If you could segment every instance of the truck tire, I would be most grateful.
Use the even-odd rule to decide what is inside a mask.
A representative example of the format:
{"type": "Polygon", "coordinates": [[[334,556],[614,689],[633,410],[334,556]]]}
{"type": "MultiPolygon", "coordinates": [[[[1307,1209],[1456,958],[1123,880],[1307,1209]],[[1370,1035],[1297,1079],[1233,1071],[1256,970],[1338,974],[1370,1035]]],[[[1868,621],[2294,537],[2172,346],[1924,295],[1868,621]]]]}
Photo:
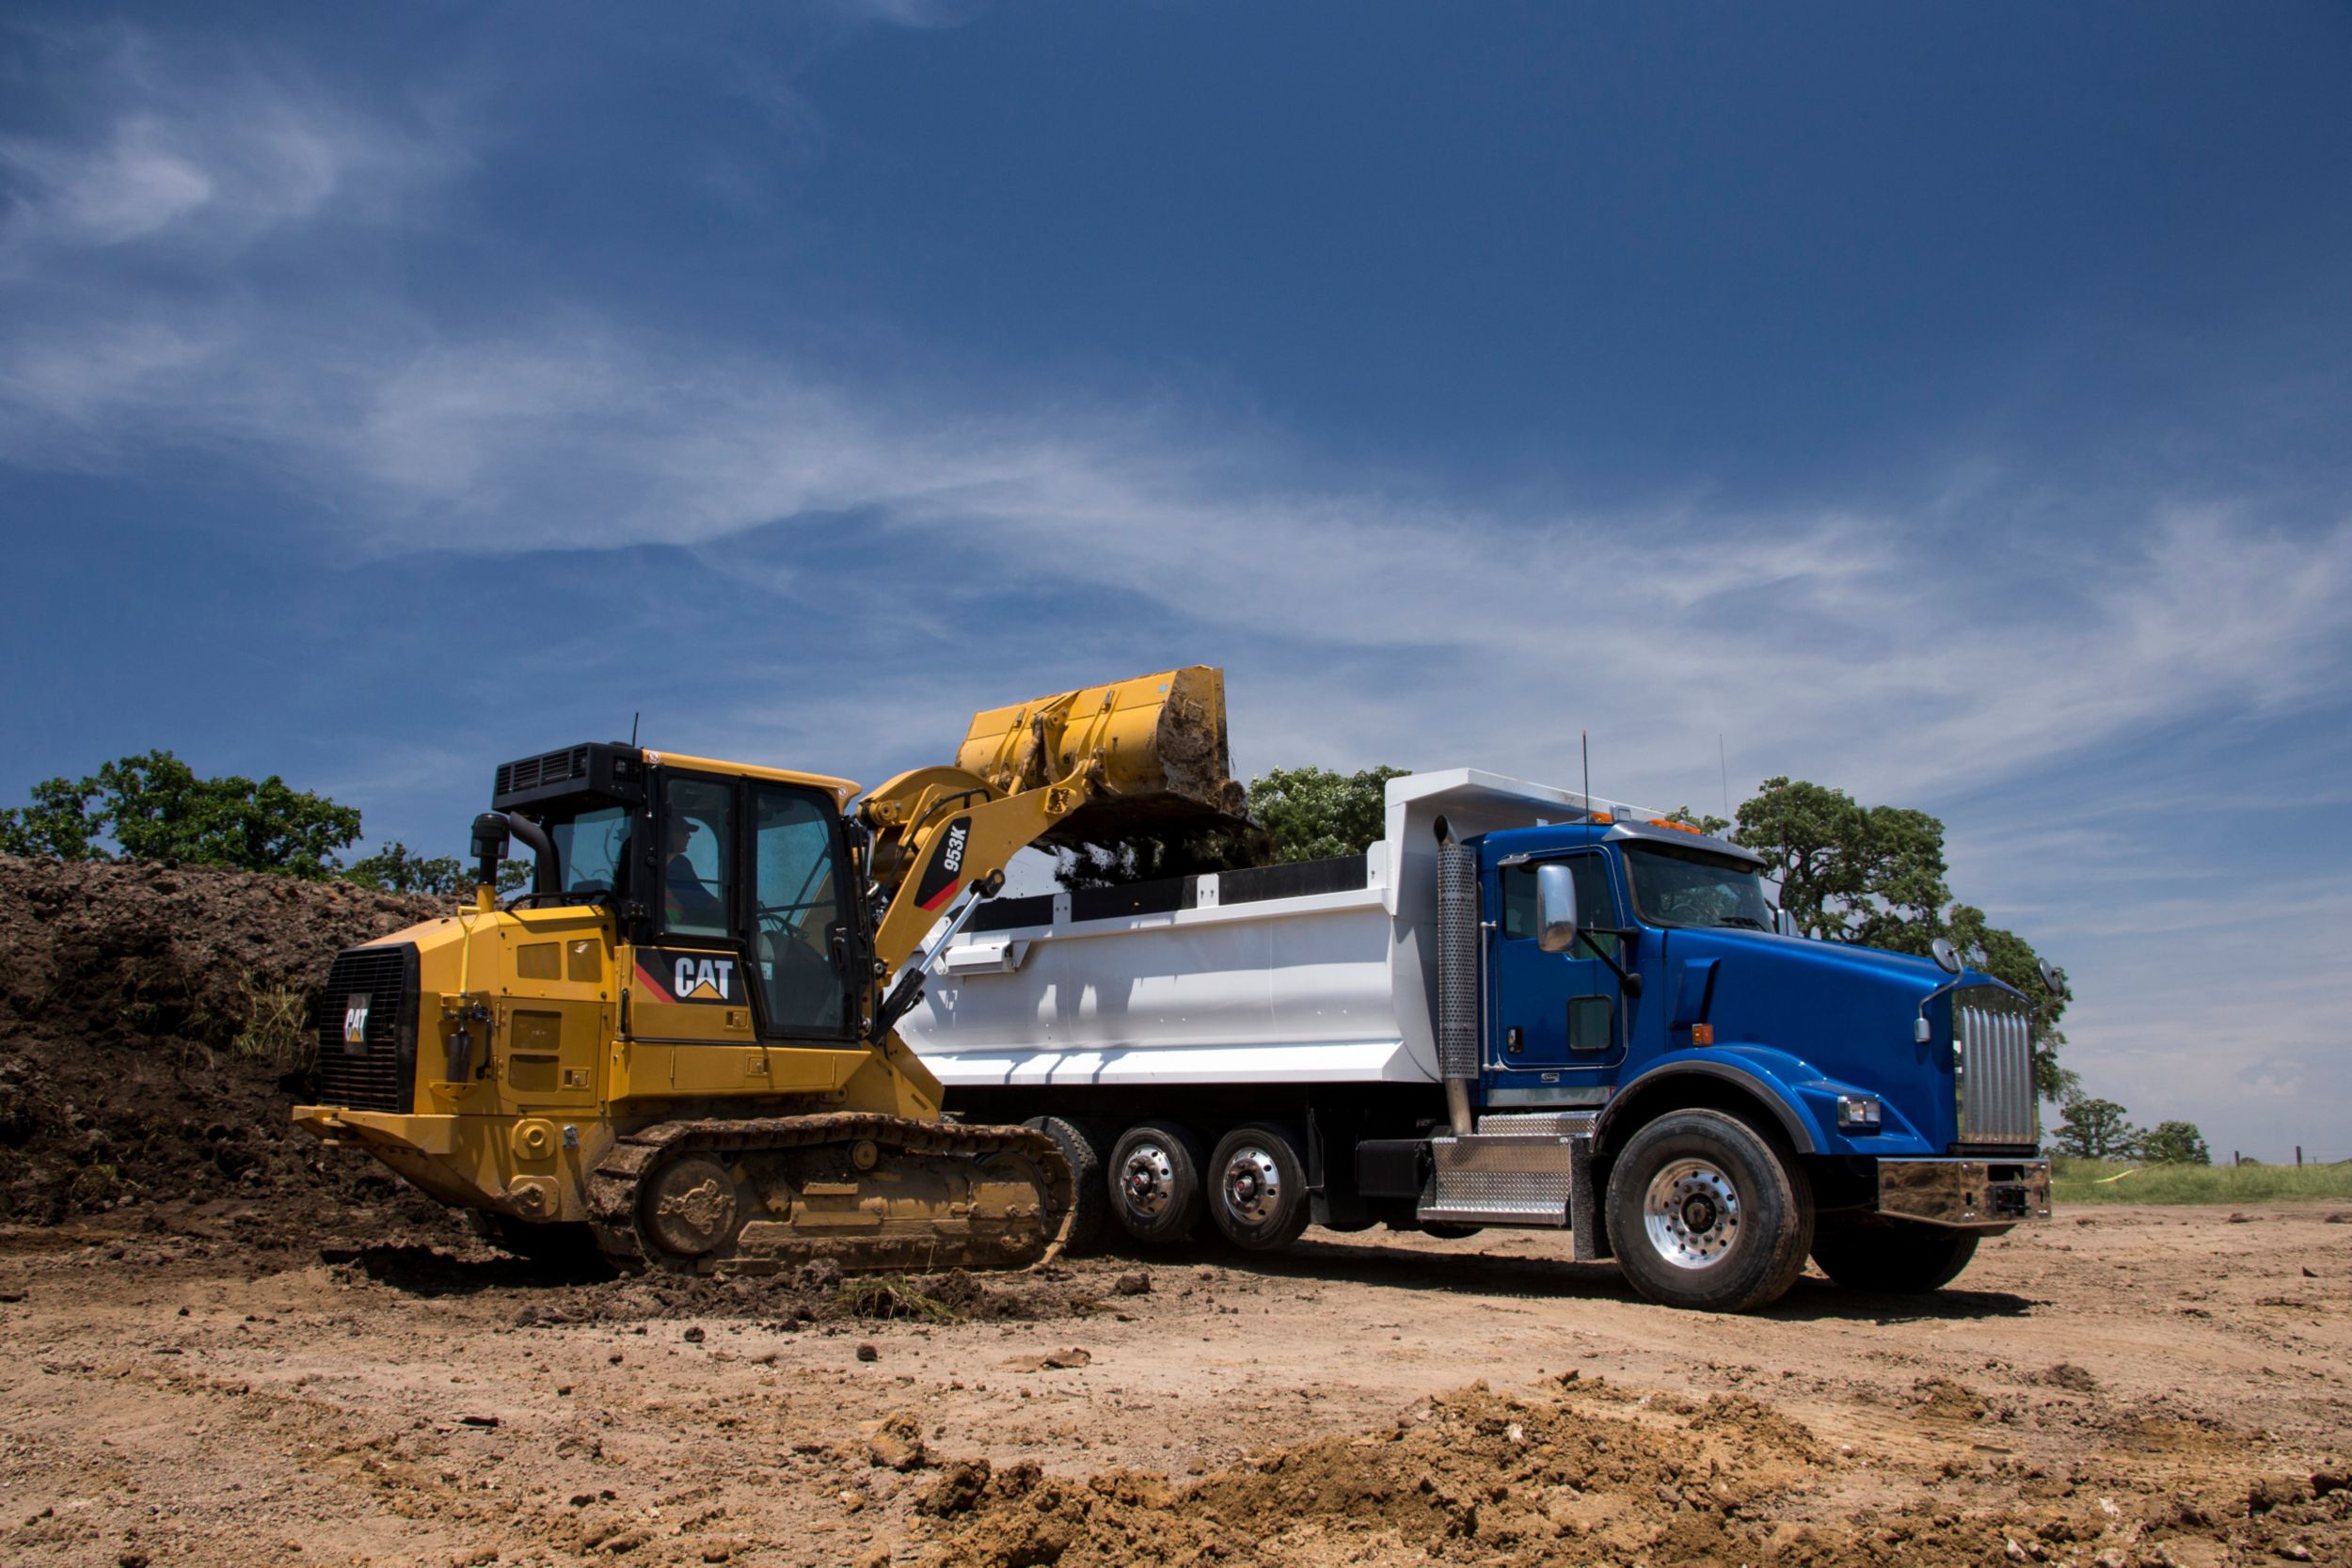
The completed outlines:
{"type": "Polygon", "coordinates": [[[1814,1237],[1810,1188],[1803,1169],[1746,1122],[1724,1112],[1693,1109],[1666,1114],[1637,1131],[1616,1160],[1608,1186],[1607,1209],[1611,1233],[1621,1266],[1639,1292],[1661,1304],[1692,1309],[1734,1312],[1756,1309],[1781,1297],[1801,1272],[1814,1237]]]}
{"type": "Polygon", "coordinates": [[[1073,1182],[1073,1216],[1063,1249],[1065,1256],[1083,1257],[1101,1250],[1111,1201],[1101,1156],[1102,1132],[1098,1128],[1048,1114],[1029,1118],[1021,1125],[1051,1135],[1072,1168],[1073,1182]]]}
{"type": "Polygon", "coordinates": [[[1979,1237],[1974,1232],[1871,1217],[1826,1215],[1818,1226],[1812,1251],[1813,1259],[1835,1283],[1851,1290],[1900,1294],[1917,1294],[1937,1291],[1959,1275],[1973,1259],[1979,1237]]]}
{"type": "Polygon", "coordinates": [[[1219,1140],[1209,1162],[1207,1205],[1216,1228],[1238,1248],[1258,1252],[1277,1251],[1295,1240],[1309,1224],[1310,1205],[1306,1169],[1298,1137],[1292,1130],[1276,1124],[1254,1123],[1233,1128],[1219,1140]]]}
{"type": "Polygon", "coordinates": [[[1106,1190],[1111,1212],[1129,1238],[1150,1246],[1185,1240],[1195,1231],[1204,1205],[1201,1174],[1205,1162],[1200,1142],[1189,1130],[1175,1122],[1144,1122],[1129,1128],[1115,1144],[1106,1171],[1106,1190]]]}

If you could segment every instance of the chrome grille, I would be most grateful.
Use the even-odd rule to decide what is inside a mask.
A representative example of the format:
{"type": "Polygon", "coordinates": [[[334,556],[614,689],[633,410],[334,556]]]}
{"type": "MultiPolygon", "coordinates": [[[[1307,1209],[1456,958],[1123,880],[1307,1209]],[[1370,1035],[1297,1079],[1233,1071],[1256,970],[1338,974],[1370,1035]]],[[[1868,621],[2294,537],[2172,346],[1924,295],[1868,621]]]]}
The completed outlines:
{"type": "Polygon", "coordinates": [[[1990,987],[1971,987],[1954,993],[1954,1032],[1960,1143],[1966,1145],[2031,1146],[2039,1141],[2039,1109],[2033,1083],[2030,1039],[2032,1012],[2028,1004],[2010,991],[1990,987]]]}

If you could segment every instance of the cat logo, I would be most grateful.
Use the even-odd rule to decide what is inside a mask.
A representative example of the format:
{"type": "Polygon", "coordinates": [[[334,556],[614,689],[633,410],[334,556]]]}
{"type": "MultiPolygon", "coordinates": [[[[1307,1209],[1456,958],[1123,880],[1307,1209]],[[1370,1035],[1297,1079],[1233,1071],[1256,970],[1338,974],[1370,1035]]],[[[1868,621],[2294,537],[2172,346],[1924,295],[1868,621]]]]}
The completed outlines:
{"type": "Polygon", "coordinates": [[[727,1002],[732,1000],[732,979],[736,965],[735,959],[679,956],[675,962],[673,994],[679,1001],[727,1002]]]}
{"type": "Polygon", "coordinates": [[[342,1024],[342,1038],[345,1051],[349,1053],[363,1054],[366,1050],[365,1033],[371,1009],[372,997],[365,993],[356,993],[347,997],[342,1024]]]}

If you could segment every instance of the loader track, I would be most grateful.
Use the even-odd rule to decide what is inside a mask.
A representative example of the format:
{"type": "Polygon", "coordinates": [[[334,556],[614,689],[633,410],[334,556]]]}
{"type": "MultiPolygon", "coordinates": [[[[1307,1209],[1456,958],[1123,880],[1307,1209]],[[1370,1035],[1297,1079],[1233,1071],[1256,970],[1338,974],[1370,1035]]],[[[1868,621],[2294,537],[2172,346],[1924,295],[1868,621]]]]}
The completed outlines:
{"type": "Polygon", "coordinates": [[[875,1113],[835,1113],[803,1117],[667,1122],[625,1136],[592,1172],[588,1192],[592,1226],[606,1258],[627,1270],[769,1275],[827,1259],[847,1272],[1017,1268],[1049,1261],[1060,1252],[1075,1209],[1070,1165],[1049,1135],[1029,1129],[923,1121],[875,1113]]]}

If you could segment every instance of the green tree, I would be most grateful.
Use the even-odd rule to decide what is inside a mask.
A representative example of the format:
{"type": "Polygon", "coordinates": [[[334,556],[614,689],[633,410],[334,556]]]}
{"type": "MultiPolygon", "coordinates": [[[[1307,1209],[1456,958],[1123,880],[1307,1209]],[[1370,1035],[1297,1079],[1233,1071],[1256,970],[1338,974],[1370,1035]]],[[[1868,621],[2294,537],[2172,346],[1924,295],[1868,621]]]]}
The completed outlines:
{"type": "Polygon", "coordinates": [[[2050,1139],[2055,1152],[2090,1160],[2128,1160],[2137,1158],[2144,1133],[2130,1123],[2124,1106],[2105,1099],[2088,1098],[2078,1093],[2067,1098],[2062,1107],[2064,1119],[2050,1139]]]}
{"type": "Polygon", "coordinates": [[[1272,836],[1271,863],[1297,862],[1360,853],[1386,833],[1385,784],[1406,774],[1408,769],[1383,765],[1346,775],[1316,767],[1272,770],[1252,782],[1248,792],[1251,817],[1272,836]]]}
{"type": "Polygon", "coordinates": [[[80,782],[56,778],[34,786],[32,804],[0,814],[0,849],[73,859],[170,860],[323,879],[341,869],[334,854],[359,837],[361,813],[313,793],[294,790],[276,775],[258,781],[233,775],[203,779],[167,750],[111,761],[80,782]]]}
{"type": "Polygon", "coordinates": [[[2140,1148],[2140,1157],[2151,1163],[2199,1165],[2208,1165],[2212,1164],[2210,1153],[2199,1129],[2192,1123],[2183,1120],[2165,1120],[2144,1135],[2140,1148]]]}
{"type": "Polygon", "coordinates": [[[24,857],[40,857],[73,861],[104,857],[95,844],[103,824],[91,818],[90,808],[98,790],[95,779],[70,781],[59,776],[35,784],[28,806],[0,810],[0,852],[24,857]]]}
{"type": "Polygon", "coordinates": [[[1784,776],[1771,779],[1739,808],[1734,840],[1767,857],[1768,874],[1781,882],[1782,904],[1803,930],[1815,936],[1924,956],[1938,937],[1949,939],[1969,966],[2018,989],[2037,1006],[2030,1027],[2036,1088],[2044,1099],[2064,1100],[2079,1088],[2074,1076],[2058,1066],[2058,1053],[2065,1039],[2058,1024],[2071,995],[2062,979],[2055,990],[2042,977],[2040,954],[2014,931],[1993,926],[1981,909],[1955,902],[1946,879],[1943,823],[1926,812],[1889,806],[1865,807],[1842,791],[1784,776]]]}
{"type": "Polygon", "coordinates": [[[342,875],[351,881],[390,893],[455,895],[470,891],[473,874],[455,857],[421,857],[396,839],[376,851],[353,863],[342,875]]]}

